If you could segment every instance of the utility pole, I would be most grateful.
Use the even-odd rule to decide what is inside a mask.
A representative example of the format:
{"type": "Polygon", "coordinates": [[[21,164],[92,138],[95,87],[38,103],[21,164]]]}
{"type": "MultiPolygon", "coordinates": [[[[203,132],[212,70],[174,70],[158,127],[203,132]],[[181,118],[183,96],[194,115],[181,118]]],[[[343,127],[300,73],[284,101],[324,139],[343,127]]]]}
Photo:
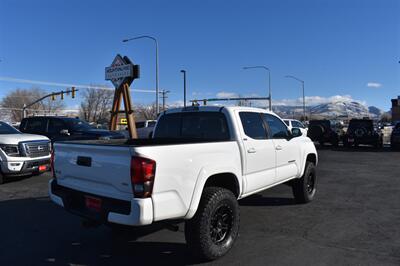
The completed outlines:
{"type": "Polygon", "coordinates": [[[160,92],[162,95],[162,108],[164,112],[166,110],[165,106],[167,97],[167,93],[171,93],[170,92],[169,90],[163,90],[160,92]]]}
{"type": "Polygon", "coordinates": [[[184,89],[184,107],[186,107],[186,70],[182,70],[179,72],[183,73],[184,89]]]}

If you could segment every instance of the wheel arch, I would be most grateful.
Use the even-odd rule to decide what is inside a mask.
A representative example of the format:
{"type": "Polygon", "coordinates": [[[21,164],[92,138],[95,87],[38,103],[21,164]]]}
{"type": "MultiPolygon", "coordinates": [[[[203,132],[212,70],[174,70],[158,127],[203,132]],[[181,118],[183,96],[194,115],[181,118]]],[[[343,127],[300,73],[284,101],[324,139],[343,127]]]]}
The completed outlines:
{"type": "Polygon", "coordinates": [[[196,212],[200,202],[201,197],[203,193],[205,187],[221,187],[230,190],[234,194],[236,198],[239,198],[241,191],[241,183],[237,175],[230,171],[224,171],[211,174],[205,178],[200,177],[195,187],[189,209],[184,219],[189,219],[193,217],[196,212]]]}

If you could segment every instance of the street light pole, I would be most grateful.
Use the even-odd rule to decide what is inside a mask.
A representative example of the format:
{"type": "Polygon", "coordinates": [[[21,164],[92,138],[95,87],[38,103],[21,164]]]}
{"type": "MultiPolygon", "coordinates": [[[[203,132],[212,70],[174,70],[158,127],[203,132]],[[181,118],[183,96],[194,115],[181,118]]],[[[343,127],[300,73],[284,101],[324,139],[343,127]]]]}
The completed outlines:
{"type": "Polygon", "coordinates": [[[306,83],[302,80],[294,76],[290,75],[287,75],[284,77],[289,78],[299,81],[299,83],[300,81],[302,85],[303,99],[303,119],[306,120],[306,115],[305,98],[305,94],[304,83],[306,83]]]}
{"type": "Polygon", "coordinates": [[[259,68],[264,69],[268,71],[268,87],[269,93],[268,91],[269,97],[268,95],[269,101],[269,110],[272,111],[272,107],[271,90],[271,72],[269,68],[265,66],[246,66],[248,67],[243,67],[243,69],[252,69],[259,68]]]}
{"type": "Polygon", "coordinates": [[[182,70],[179,72],[183,73],[184,89],[184,107],[186,107],[186,71],[184,70],[182,70]]]}
{"type": "Polygon", "coordinates": [[[155,47],[156,65],[156,109],[157,115],[159,112],[159,65],[158,46],[158,42],[156,38],[151,36],[145,35],[141,36],[139,36],[127,39],[124,39],[123,42],[128,42],[134,40],[145,38],[153,40],[155,43],[155,47]]]}

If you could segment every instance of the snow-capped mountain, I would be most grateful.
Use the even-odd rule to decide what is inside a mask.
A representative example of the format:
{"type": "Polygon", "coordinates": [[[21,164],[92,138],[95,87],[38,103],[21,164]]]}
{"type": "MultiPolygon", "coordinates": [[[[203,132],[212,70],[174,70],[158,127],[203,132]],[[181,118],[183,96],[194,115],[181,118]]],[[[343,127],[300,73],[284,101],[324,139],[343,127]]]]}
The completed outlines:
{"type": "MultiPolygon", "coordinates": [[[[306,112],[308,117],[311,113],[311,116],[317,117],[334,118],[338,117],[361,118],[366,117],[375,118],[379,118],[383,111],[376,107],[372,106],[368,107],[358,102],[334,102],[307,107],[306,112]]],[[[273,106],[273,110],[277,113],[284,117],[298,116],[303,114],[303,106],[286,106],[280,105],[282,106],[273,106]]]]}

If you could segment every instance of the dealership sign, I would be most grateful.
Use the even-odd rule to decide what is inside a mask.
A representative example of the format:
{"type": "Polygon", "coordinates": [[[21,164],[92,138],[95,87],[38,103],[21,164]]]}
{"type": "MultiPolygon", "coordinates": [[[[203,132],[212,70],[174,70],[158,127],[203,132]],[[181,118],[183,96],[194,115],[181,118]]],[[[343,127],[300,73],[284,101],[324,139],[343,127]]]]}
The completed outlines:
{"type": "Polygon", "coordinates": [[[111,66],[105,68],[105,79],[111,81],[115,87],[115,88],[119,88],[123,83],[128,83],[128,85],[130,85],[134,79],[138,77],[138,66],[134,65],[129,59],[128,57],[122,57],[122,56],[118,54],[114,59],[111,65],[111,66]]]}

